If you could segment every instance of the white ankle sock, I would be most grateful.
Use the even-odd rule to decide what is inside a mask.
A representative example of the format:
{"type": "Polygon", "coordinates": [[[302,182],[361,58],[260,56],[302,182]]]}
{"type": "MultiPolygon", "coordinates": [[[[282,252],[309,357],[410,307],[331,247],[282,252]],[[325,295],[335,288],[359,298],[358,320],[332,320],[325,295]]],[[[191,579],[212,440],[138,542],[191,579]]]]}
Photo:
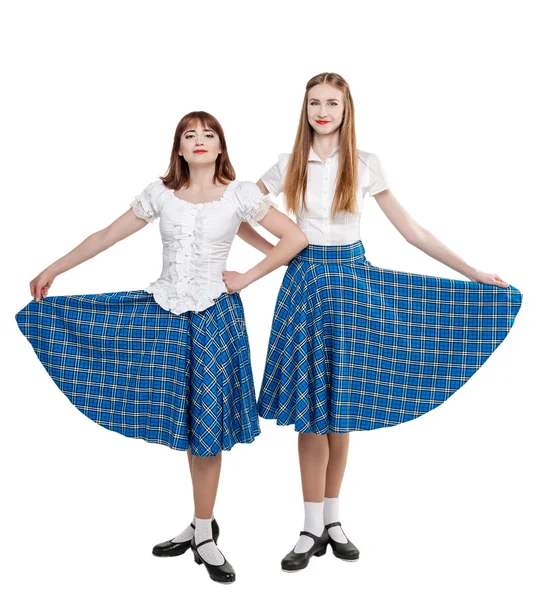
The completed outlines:
{"type": "MultiPolygon", "coordinates": [[[[208,563],[212,565],[222,565],[225,559],[213,541],[203,545],[197,549],[198,554],[208,563]]],[[[203,519],[195,518],[195,525],[194,538],[196,546],[206,539],[212,539],[212,519],[203,519]]]]}
{"type": "MultiPolygon", "coordinates": [[[[190,523],[186,528],[171,540],[171,542],[175,543],[189,541],[193,539],[195,530],[190,523]]],[[[193,514],[192,523],[195,523],[195,518],[193,514]]],[[[213,520],[214,516],[210,519],[213,520]]]]}
{"type": "MultiPolygon", "coordinates": [[[[324,525],[340,521],[339,516],[339,498],[328,498],[326,497],[324,501],[324,525]]],[[[329,536],[335,541],[339,543],[347,543],[347,539],[339,525],[328,529],[329,536]]]]}
{"type": "MultiPolygon", "coordinates": [[[[303,530],[314,534],[318,536],[322,535],[324,528],[324,517],[323,519],[324,502],[304,502],[305,517],[303,530]]],[[[300,537],[294,549],[295,552],[300,553],[307,552],[313,545],[315,543],[313,539],[308,536],[300,536],[300,537]]]]}
{"type": "Polygon", "coordinates": [[[194,531],[195,531],[190,524],[187,527],[170,541],[174,543],[190,541],[194,536],[194,531]]]}

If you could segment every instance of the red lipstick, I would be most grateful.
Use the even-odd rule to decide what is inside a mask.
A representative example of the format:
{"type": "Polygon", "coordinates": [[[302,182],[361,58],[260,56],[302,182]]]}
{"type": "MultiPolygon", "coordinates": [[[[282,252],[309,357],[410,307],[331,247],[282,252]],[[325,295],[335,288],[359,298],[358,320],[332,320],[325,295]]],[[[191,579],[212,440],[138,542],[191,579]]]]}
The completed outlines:
{"type": "Polygon", "coordinates": [[[330,123],[330,121],[320,120],[316,120],[316,124],[317,123],[321,125],[325,124],[330,123]]]}
{"type": "Polygon", "coordinates": [[[200,150],[196,150],[192,152],[195,153],[202,154],[207,152],[208,151],[204,150],[198,149],[200,150]]]}

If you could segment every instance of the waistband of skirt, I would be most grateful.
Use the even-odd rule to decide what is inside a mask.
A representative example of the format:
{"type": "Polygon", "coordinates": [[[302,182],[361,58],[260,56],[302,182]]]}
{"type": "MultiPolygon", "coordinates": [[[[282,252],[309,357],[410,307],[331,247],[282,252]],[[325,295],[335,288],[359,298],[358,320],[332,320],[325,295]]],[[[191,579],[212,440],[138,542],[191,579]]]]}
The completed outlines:
{"type": "Polygon", "coordinates": [[[310,244],[292,259],[295,260],[301,260],[311,262],[339,262],[352,261],[359,258],[364,258],[365,250],[362,240],[358,240],[352,243],[341,245],[324,245],[310,244]]]}

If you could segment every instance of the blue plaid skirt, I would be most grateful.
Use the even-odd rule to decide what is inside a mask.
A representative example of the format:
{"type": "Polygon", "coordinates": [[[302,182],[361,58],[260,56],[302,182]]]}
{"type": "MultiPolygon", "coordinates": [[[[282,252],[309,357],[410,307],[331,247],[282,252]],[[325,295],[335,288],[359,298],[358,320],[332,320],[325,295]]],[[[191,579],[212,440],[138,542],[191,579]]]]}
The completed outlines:
{"type": "Polygon", "coordinates": [[[334,246],[309,245],[290,262],[277,299],[259,400],[259,415],[265,418],[276,419],[278,425],[294,425],[298,432],[323,434],[375,429],[409,421],[441,405],[475,373],[506,337],[521,306],[522,293],[511,285],[506,288],[474,282],[396,271],[373,266],[366,258],[361,240],[350,244],[334,246]]]}
{"type": "Polygon", "coordinates": [[[165,445],[178,450],[190,449],[193,454],[203,456],[216,455],[222,450],[230,450],[235,443],[250,443],[260,432],[243,305],[239,294],[223,294],[206,310],[196,313],[191,311],[177,315],[162,309],[148,292],[141,290],[71,296],[51,296],[39,302],[33,300],[16,315],[18,326],[31,344],[40,361],[59,388],[80,411],[100,425],[123,435],[165,445]]]}

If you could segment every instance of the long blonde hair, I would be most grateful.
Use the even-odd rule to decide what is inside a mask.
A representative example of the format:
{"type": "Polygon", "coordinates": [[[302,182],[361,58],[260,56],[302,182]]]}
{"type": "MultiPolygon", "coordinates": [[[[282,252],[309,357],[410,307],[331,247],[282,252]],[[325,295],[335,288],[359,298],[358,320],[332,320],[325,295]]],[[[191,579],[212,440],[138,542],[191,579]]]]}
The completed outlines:
{"type": "Polygon", "coordinates": [[[328,83],[338,88],[344,94],[344,110],[343,119],[340,127],[339,166],[335,193],[332,208],[332,217],[343,211],[356,212],[357,170],[357,160],[356,139],[354,117],[354,105],[348,84],[343,77],[335,73],[322,73],[310,79],[307,83],[296,138],[288,165],[284,189],[288,211],[297,214],[302,208],[306,209],[306,196],[308,159],[313,139],[313,130],[308,120],[307,111],[308,94],[310,89],[318,84],[328,83]]]}

